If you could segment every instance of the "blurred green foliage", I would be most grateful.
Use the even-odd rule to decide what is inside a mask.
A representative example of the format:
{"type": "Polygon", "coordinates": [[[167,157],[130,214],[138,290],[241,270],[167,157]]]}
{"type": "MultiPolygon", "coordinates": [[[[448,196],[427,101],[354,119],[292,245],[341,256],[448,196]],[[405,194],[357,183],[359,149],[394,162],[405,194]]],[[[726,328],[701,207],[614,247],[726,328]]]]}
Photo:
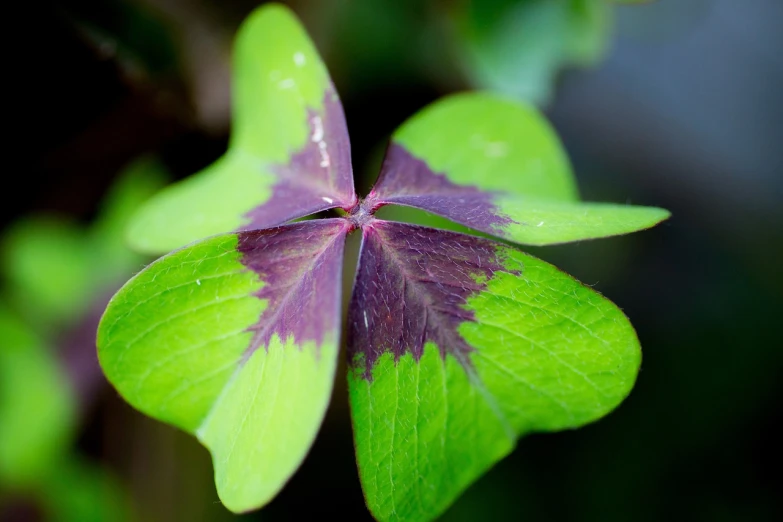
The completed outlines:
{"type": "Polygon", "coordinates": [[[109,191],[94,222],[87,228],[66,218],[52,215],[34,215],[16,222],[6,232],[1,242],[2,262],[0,268],[5,276],[6,290],[9,301],[20,310],[29,322],[45,329],[56,329],[76,321],[87,313],[96,298],[127,275],[141,267],[145,258],[129,250],[125,245],[125,224],[140,202],[163,186],[166,175],[159,164],[147,158],[131,164],[109,191]]]}
{"type": "Polygon", "coordinates": [[[605,53],[611,32],[611,6],[604,0],[491,0],[478,2],[465,1],[454,13],[462,66],[471,83],[476,87],[496,90],[538,104],[546,104],[552,97],[558,73],[567,66],[588,66],[596,63],[605,53]]]}
{"type": "MultiPolygon", "coordinates": [[[[144,159],[131,164],[119,177],[106,196],[96,219],[88,228],[54,216],[32,216],[16,223],[8,230],[2,242],[5,295],[0,305],[0,506],[5,496],[22,494],[35,500],[48,518],[71,521],[123,520],[128,512],[127,501],[115,479],[104,469],[84,460],[71,450],[78,432],[80,405],[76,389],[83,375],[70,375],[66,369],[62,344],[64,331],[90,319],[88,314],[102,298],[142,265],[145,259],[124,247],[124,229],[128,218],[140,203],[163,185],[167,175],[156,161],[144,159]]],[[[75,347],[80,351],[95,352],[94,344],[75,347]]]]}
{"type": "Polygon", "coordinates": [[[33,328],[4,306],[0,310],[0,452],[0,514],[4,504],[21,495],[28,501],[33,501],[46,520],[74,522],[113,520],[121,521],[127,518],[130,506],[119,484],[109,471],[80,457],[71,450],[78,428],[78,405],[73,386],[53,347],[37,336],[33,328]]]}
{"type": "Polygon", "coordinates": [[[48,478],[44,486],[46,494],[42,499],[43,509],[50,519],[68,522],[102,522],[109,521],[123,522],[132,518],[133,510],[127,494],[115,476],[102,466],[71,455],[69,458],[56,467],[48,478]]]}
{"type": "Polygon", "coordinates": [[[5,308],[0,308],[0,337],[2,344],[0,351],[0,484],[13,488],[24,488],[35,486],[50,472],[53,462],[58,462],[72,440],[76,419],[76,401],[69,382],[53,353],[36,334],[34,330],[5,308]]]}

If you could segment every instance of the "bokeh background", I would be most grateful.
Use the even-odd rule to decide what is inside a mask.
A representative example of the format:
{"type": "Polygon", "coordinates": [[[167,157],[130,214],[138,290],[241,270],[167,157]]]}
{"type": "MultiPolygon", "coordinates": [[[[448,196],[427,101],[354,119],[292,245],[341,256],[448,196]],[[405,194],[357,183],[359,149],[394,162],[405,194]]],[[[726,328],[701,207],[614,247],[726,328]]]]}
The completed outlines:
{"type": "MultiPolygon", "coordinates": [[[[783,374],[783,122],[783,1],[669,0],[622,6],[602,0],[298,0],[287,3],[298,13],[324,57],[343,101],[351,134],[357,187],[364,192],[371,186],[387,136],[409,115],[444,94],[477,87],[499,90],[541,106],[555,125],[571,157],[584,199],[656,205],[672,210],[672,219],[656,229],[626,237],[530,250],[597,288],[624,309],[636,326],[645,353],[642,370],[632,395],[611,416],[580,430],[522,438],[515,452],[469,489],[442,520],[655,521],[666,520],[783,521],[781,465],[783,374]]],[[[194,439],[133,411],[102,379],[93,344],[95,325],[109,295],[149,260],[126,251],[122,243],[122,224],[138,203],[163,184],[200,170],[225,151],[230,124],[229,60],[232,34],[256,0],[66,0],[12,4],[3,19],[19,33],[6,48],[5,181],[0,196],[2,255],[0,297],[0,521],[218,521],[235,519],[217,501],[208,454],[194,439]]],[[[242,520],[293,520],[325,517],[368,521],[355,467],[344,379],[340,377],[323,430],[303,466],[273,503],[242,520]]]]}

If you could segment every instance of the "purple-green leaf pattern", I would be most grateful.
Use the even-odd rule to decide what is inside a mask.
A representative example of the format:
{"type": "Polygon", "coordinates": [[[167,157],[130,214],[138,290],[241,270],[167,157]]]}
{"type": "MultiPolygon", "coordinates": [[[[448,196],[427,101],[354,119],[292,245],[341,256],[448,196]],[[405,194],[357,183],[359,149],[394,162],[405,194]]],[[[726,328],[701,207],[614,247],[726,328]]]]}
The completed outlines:
{"type": "Polygon", "coordinates": [[[196,434],[214,456],[218,493],[224,505],[235,511],[243,511],[263,505],[279,490],[304,457],[320,425],[332,388],[339,335],[340,280],[344,238],[350,226],[344,219],[329,219],[289,224],[282,227],[217,236],[168,254],[141,272],[112,298],[98,331],[99,360],[108,378],[128,402],[147,414],[196,434]]]}
{"type": "Polygon", "coordinates": [[[244,231],[258,229],[280,224],[293,219],[337,207],[349,209],[357,202],[354,194],[349,141],[344,115],[336,92],[330,87],[323,103],[323,112],[319,114],[311,110],[308,115],[309,139],[303,149],[293,155],[286,164],[274,165],[271,169],[277,177],[270,199],[246,213],[247,224],[241,227],[244,231]]]}
{"type": "Polygon", "coordinates": [[[518,437],[526,433],[577,427],[601,417],[622,401],[633,385],[641,361],[638,340],[628,320],[613,303],[544,262],[489,239],[378,219],[374,212],[387,204],[417,207],[483,232],[521,243],[547,244],[629,232],[654,224],[667,216],[666,211],[580,203],[568,159],[553,130],[536,110],[488,93],[453,95],[422,110],[394,133],[378,182],[364,201],[354,192],[345,119],[333,85],[311,42],[292,14],[281,6],[264,6],[251,15],[238,33],[234,59],[234,121],[229,149],[213,166],[165,191],[141,210],[130,231],[131,240],[143,250],[162,251],[197,241],[154,262],[123,287],[110,302],[98,331],[99,358],[107,376],[127,401],[145,413],[195,434],[213,455],[219,498],[234,513],[260,507],[272,499],[300,464],[313,441],[329,401],[339,342],[341,268],[345,235],[361,229],[362,246],[348,317],[349,390],[359,472],[368,506],[378,520],[427,520],[437,517],[479,475],[512,450],[518,437]],[[346,211],[338,218],[282,224],[331,207],[346,211]]]}
{"type": "Polygon", "coordinates": [[[670,213],[660,208],[596,203],[581,203],[576,200],[567,160],[550,126],[532,109],[489,93],[456,95],[434,103],[402,125],[393,135],[378,181],[369,196],[375,207],[392,204],[414,207],[439,215],[476,230],[522,244],[545,245],[619,235],[651,227],[668,217],[670,213]]]}
{"type": "Polygon", "coordinates": [[[468,485],[513,448],[518,437],[532,431],[549,431],[578,427],[601,417],[618,405],[631,390],[639,368],[640,351],[635,332],[622,312],[599,294],[546,263],[491,240],[412,225],[375,220],[366,225],[349,316],[349,386],[360,475],[370,509],[379,520],[431,520],[440,514],[468,485]]]}
{"type": "Polygon", "coordinates": [[[342,107],[331,80],[313,44],[295,17],[288,9],[278,5],[268,5],[253,12],[242,25],[236,37],[233,60],[234,74],[232,85],[233,126],[228,149],[221,158],[194,176],[166,188],[144,205],[129,227],[128,238],[135,249],[152,253],[163,253],[209,235],[274,226],[330,208],[350,208],[355,203],[349,141],[342,107]]]}
{"type": "Polygon", "coordinates": [[[473,312],[463,307],[469,296],[480,291],[495,271],[502,270],[494,244],[471,236],[462,236],[460,241],[444,241],[443,231],[378,220],[374,220],[363,229],[361,256],[349,311],[348,356],[352,364],[362,366],[365,378],[371,379],[373,367],[383,353],[390,351],[396,360],[409,353],[416,361],[421,358],[426,343],[431,342],[438,346],[442,357],[452,355],[468,370],[471,348],[458,333],[459,324],[473,320],[473,312]]]}
{"type": "Polygon", "coordinates": [[[336,326],[339,321],[339,310],[333,305],[335,280],[340,278],[338,271],[341,265],[344,239],[348,226],[343,219],[326,219],[289,225],[277,228],[238,233],[237,251],[241,254],[240,261],[247,268],[258,275],[265,284],[253,295],[266,303],[266,311],[250,329],[254,334],[251,349],[269,345],[273,336],[283,340],[292,339],[297,346],[311,341],[318,347],[328,338],[336,338],[336,326]]]}
{"type": "Polygon", "coordinates": [[[426,162],[413,156],[407,149],[398,143],[392,142],[388,147],[378,180],[369,197],[378,207],[388,204],[403,205],[422,209],[448,218],[478,230],[489,232],[513,224],[512,220],[502,215],[494,200],[500,192],[483,190],[476,186],[466,185],[459,185],[449,180],[446,174],[433,172],[426,162]]]}

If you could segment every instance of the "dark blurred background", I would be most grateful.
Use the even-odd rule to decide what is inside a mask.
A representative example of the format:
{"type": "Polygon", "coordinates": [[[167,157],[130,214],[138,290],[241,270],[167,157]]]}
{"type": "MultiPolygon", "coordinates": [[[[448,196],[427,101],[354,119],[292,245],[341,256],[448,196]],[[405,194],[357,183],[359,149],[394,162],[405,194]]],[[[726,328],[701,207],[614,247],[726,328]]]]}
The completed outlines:
{"type": "MultiPolygon", "coordinates": [[[[674,216],[660,228],[630,236],[531,251],[592,285],[623,308],[637,328],[645,358],[635,390],[617,411],[595,424],[576,431],[525,437],[513,454],[481,479],[444,515],[443,520],[653,521],[668,520],[760,521],[783,520],[781,471],[783,346],[779,321],[783,306],[783,7],[781,0],[661,0],[647,4],[615,6],[601,0],[300,0],[287,2],[300,16],[326,61],[343,102],[351,135],[357,187],[364,192],[371,186],[387,136],[408,116],[443,94],[473,88],[494,88],[541,105],[566,143],[584,199],[656,205],[670,209],[674,216]]],[[[208,165],[225,150],[229,128],[229,60],[232,34],[245,15],[260,2],[249,0],[70,0],[47,3],[16,3],[4,16],[7,26],[18,30],[6,48],[5,183],[0,196],[0,224],[7,237],[3,305],[31,324],[14,293],[26,288],[19,280],[19,221],[43,213],[75,230],[91,231],[100,221],[108,192],[135,158],[154,155],[173,181],[208,165]]],[[[217,501],[208,453],[191,437],[135,413],[101,378],[89,340],[105,298],[146,261],[130,257],[122,274],[108,261],[88,274],[107,273],[89,294],[64,294],[82,311],[35,328],[76,391],[72,427],[59,443],[69,459],[79,470],[47,479],[44,486],[7,487],[0,494],[0,520],[216,521],[234,519],[217,501]]],[[[344,378],[339,378],[330,412],[306,462],[272,504],[243,520],[331,519],[368,520],[355,468],[344,378]]],[[[37,255],[58,260],[57,243],[45,243],[37,255]]]]}

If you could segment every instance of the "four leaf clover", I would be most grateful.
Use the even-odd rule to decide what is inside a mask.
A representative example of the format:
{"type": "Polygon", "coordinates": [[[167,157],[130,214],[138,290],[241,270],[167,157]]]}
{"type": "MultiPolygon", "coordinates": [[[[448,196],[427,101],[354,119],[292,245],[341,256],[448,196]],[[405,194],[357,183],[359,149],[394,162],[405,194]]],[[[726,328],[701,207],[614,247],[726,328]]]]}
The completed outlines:
{"type": "Polygon", "coordinates": [[[234,59],[234,125],[227,153],[204,171],[159,193],[139,211],[129,230],[129,242],[146,252],[168,253],[130,280],[111,300],[98,331],[99,359],[108,378],[127,401],[144,413],[194,434],[212,453],[219,499],[233,512],[247,511],[267,504],[301,464],[317,433],[330,398],[340,342],[343,245],[347,234],[360,231],[363,241],[347,319],[348,379],[358,466],[368,506],[378,520],[424,520],[434,518],[489,467],[511,451],[521,434],[579,427],[608,413],[630,393],[640,365],[640,346],[630,322],[614,304],[556,268],[506,243],[545,245],[621,234],[647,228],[669,217],[663,209],[579,202],[567,156],[547,123],[533,108],[487,93],[457,94],[427,107],[395,132],[373,191],[361,200],[354,192],[349,139],[340,102],[321,59],[296,18],[282,6],[265,6],[252,13],[237,35],[234,59]],[[375,211],[386,205],[404,205],[429,211],[507,242],[376,218],[375,211]],[[293,221],[332,208],[339,217],[293,221]]]}

